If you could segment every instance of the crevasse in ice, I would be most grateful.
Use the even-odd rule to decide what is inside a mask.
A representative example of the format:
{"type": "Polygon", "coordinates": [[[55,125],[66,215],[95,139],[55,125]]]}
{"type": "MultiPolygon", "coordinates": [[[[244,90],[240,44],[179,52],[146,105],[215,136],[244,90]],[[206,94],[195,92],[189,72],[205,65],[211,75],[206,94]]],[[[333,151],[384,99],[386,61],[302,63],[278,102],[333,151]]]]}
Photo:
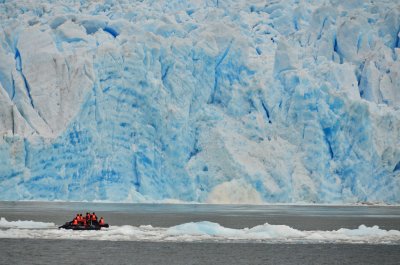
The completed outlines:
{"type": "Polygon", "coordinates": [[[36,199],[43,200],[101,200],[142,202],[168,199],[216,203],[309,202],[331,203],[368,202],[400,203],[400,6],[398,1],[288,1],[220,1],[216,0],[192,1],[108,1],[51,1],[1,0],[0,8],[0,200],[36,199]]]}

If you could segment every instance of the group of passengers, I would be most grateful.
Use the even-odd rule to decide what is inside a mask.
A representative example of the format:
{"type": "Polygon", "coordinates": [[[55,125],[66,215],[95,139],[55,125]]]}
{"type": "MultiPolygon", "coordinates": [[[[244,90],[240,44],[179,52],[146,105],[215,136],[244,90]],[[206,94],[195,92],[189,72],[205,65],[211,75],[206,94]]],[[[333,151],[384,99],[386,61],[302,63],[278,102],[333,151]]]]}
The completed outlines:
{"type": "Polygon", "coordinates": [[[85,217],[83,217],[83,215],[81,213],[76,215],[76,216],[71,223],[73,225],[77,225],[75,226],[81,225],[85,226],[90,225],[103,225],[105,224],[103,216],[102,218],[101,216],[100,220],[98,220],[96,215],[94,211],[91,215],[89,212],[87,212],[85,217]]]}

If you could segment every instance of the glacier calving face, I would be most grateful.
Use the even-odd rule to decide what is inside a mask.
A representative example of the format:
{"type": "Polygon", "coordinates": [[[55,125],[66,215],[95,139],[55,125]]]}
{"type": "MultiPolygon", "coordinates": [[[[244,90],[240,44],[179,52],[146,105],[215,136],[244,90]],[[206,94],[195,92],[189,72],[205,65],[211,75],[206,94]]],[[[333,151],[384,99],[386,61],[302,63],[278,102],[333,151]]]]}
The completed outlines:
{"type": "Polygon", "coordinates": [[[355,202],[400,203],[400,4],[395,1],[292,1],[124,1],[43,1],[22,1],[0,1],[0,199],[147,201],[171,199],[216,203],[308,202],[334,203],[355,202]]]}

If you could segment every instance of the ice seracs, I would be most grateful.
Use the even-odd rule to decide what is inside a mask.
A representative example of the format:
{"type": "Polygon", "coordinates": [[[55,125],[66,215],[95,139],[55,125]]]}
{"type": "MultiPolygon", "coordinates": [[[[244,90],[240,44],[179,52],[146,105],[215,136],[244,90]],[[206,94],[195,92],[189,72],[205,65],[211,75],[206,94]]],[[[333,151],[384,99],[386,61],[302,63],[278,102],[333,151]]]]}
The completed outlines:
{"type": "Polygon", "coordinates": [[[400,203],[400,87],[399,42],[400,12],[398,5],[391,1],[324,1],[293,2],[237,1],[158,1],[154,2],[128,1],[68,1],[65,5],[50,0],[42,2],[11,1],[0,4],[0,199],[87,200],[134,201],[174,200],[223,203],[303,202],[336,203],[371,202],[400,203]]]}

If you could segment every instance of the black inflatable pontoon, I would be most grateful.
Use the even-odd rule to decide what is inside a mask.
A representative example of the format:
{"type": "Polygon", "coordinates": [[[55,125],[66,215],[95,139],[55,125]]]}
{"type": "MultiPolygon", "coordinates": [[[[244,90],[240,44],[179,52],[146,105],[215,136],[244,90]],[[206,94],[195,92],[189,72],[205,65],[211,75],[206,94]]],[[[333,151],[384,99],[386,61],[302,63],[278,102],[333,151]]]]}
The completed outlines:
{"type": "Polygon", "coordinates": [[[86,225],[77,224],[79,225],[73,225],[72,222],[66,222],[65,224],[59,227],[59,229],[63,228],[64,229],[81,230],[99,230],[102,228],[108,228],[109,226],[110,225],[106,224],[101,225],[97,222],[91,224],[84,226],[86,225]]]}

